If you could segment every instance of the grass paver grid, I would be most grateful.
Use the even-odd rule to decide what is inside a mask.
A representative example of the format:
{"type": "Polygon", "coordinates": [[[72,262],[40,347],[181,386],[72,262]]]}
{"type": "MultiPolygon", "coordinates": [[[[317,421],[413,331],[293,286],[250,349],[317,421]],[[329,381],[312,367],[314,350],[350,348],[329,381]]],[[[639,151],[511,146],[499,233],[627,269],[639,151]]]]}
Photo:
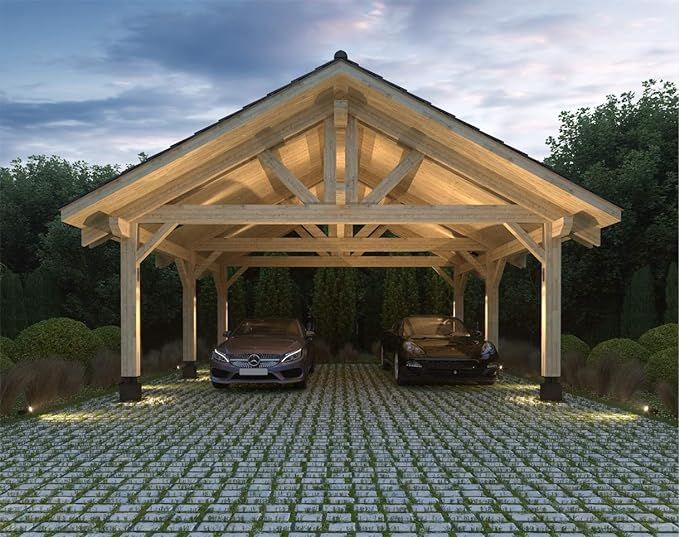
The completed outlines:
{"type": "Polygon", "coordinates": [[[0,453],[0,535],[283,535],[287,536],[450,535],[572,535],[679,535],[677,431],[674,427],[569,395],[558,405],[538,402],[536,386],[507,376],[494,386],[431,386],[397,387],[376,365],[319,365],[307,390],[256,386],[214,391],[204,373],[198,381],[178,381],[174,375],[147,385],[142,403],[118,405],[113,394],[32,419],[2,425],[2,449],[0,453]]]}

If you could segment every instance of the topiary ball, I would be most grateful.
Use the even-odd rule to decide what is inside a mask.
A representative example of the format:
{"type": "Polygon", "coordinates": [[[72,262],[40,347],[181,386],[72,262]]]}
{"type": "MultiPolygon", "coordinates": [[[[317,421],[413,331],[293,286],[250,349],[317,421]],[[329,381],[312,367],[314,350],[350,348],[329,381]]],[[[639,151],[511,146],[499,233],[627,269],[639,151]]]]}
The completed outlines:
{"type": "Polygon", "coordinates": [[[8,357],[0,350],[0,373],[4,373],[6,371],[10,369],[15,365],[13,361],[8,357]]]}
{"type": "Polygon", "coordinates": [[[9,338],[4,336],[0,336],[0,354],[4,356],[8,359],[14,362],[18,360],[19,356],[19,350],[17,344],[13,340],[9,338]]]}
{"type": "Polygon", "coordinates": [[[16,340],[19,350],[21,360],[32,360],[51,357],[57,357],[80,362],[87,366],[93,356],[103,345],[99,338],[81,322],[67,318],[52,318],[37,323],[28,327],[21,332],[16,340]]]}
{"type": "Polygon", "coordinates": [[[672,347],[676,349],[678,344],[679,334],[679,326],[675,323],[670,323],[650,329],[642,335],[641,335],[638,341],[642,346],[648,349],[649,353],[655,353],[664,349],[672,347]]]}
{"type": "Polygon", "coordinates": [[[646,349],[634,340],[623,338],[617,338],[602,342],[595,346],[590,353],[587,362],[592,365],[597,365],[603,357],[609,357],[619,364],[621,364],[629,360],[637,360],[642,363],[646,362],[649,353],[646,349]]]}
{"type": "Polygon", "coordinates": [[[561,337],[561,355],[562,357],[570,353],[577,353],[586,358],[590,353],[590,348],[588,344],[576,336],[568,334],[563,334],[561,337]]]}
{"type": "Polygon", "coordinates": [[[110,325],[97,328],[92,331],[94,335],[99,338],[106,349],[113,351],[120,351],[121,347],[121,329],[117,326],[110,325]]]}
{"type": "Polygon", "coordinates": [[[663,381],[672,385],[676,392],[678,380],[678,352],[676,347],[669,347],[655,353],[650,356],[646,365],[646,374],[649,381],[654,384],[663,381]]]}

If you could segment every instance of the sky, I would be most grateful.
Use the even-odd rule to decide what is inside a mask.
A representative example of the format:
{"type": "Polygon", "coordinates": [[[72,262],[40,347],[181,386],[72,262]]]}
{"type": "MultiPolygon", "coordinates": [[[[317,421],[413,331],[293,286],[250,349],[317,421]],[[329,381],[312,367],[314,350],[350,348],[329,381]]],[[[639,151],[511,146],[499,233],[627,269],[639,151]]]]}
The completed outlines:
{"type": "Polygon", "coordinates": [[[653,78],[675,81],[679,78],[679,0],[601,0],[539,1],[511,0],[336,1],[136,0],[0,0],[0,165],[34,154],[51,154],[92,163],[136,163],[138,152],[153,154],[330,60],[337,49],[346,49],[350,59],[539,160],[547,155],[546,137],[558,134],[560,111],[597,106],[607,95],[640,90],[642,81],[653,78]]]}

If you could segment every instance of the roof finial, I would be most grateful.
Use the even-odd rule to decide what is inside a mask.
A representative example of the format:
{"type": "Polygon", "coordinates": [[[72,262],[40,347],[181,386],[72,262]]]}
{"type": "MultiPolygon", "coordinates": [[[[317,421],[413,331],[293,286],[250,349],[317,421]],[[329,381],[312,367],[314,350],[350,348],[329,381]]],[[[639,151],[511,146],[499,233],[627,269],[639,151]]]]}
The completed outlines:
{"type": "Polygon", "coordinates": [[[349,58],[348,57],[347,53],[343,50],[337,50],[334,55],[334,59],[341,59],[346,60],[349,58]]]}

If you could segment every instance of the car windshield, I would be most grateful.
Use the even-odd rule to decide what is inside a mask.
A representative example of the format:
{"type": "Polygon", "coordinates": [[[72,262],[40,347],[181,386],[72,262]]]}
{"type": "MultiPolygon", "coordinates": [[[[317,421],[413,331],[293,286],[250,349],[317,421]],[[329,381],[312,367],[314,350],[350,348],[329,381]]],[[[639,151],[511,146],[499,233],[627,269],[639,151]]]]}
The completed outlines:
{"type": "Polygon", "coordinates": [[[463,336],[470,336],[469,332],[462,322],[458,319],[449,317],[411,317],[404,319],[403,325],[403,335],[407,337],[440,337],[463,336]]]}
{"type": "Polygon", "coordinates": [[[232,335],[238,336],[243,335],[268,336],[283,336],[300,337],[301,334],[298,322],[294,320],[286,319],[267,319],[263,320],[246,320],[240,323],[232,335]]]}

